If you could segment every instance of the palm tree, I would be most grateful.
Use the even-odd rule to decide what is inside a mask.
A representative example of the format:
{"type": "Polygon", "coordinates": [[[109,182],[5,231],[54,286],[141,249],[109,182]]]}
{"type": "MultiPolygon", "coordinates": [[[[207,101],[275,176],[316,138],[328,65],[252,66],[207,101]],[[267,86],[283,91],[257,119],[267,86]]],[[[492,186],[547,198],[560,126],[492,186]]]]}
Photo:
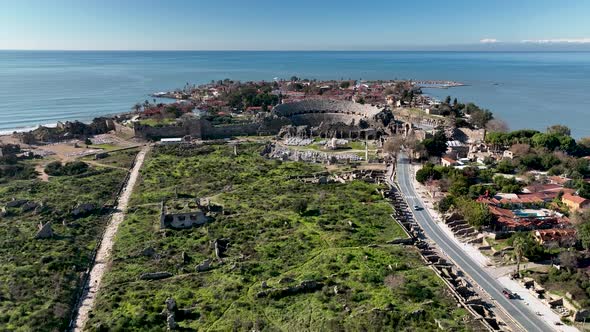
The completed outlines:
{"type": "Polygon", "coordinates": [[[525,239],[522,237],[516,237],[513,242],[513,252],[515,259],[516,257],[517,265],[516,273],[520,279],[521,276],[520,273],[520,266],[526,244],[525,239]]]}
{"type": "Polygon", "coordinates": [[[139,111],[141,108],[142,107],[140,103],[136,103],[132,108],[133,109],[137,112],[139,112],[139,111]]]}

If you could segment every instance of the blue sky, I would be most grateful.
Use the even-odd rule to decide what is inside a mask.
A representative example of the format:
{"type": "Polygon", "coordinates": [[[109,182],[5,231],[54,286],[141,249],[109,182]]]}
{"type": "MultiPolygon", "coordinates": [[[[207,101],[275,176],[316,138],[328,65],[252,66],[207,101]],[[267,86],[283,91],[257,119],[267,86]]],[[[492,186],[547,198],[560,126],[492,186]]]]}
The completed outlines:
{"type": "Polygon", "coordinates": [[[466,0],[424,0],[420,1],[370,0],[292,0],[288,1],[274,0],[159,0],[18,0],[4,1],[0,13],[0,49],[117,50],[137,49],[142,50],[348,50],[417,50],[421,49],[462,50],[590,49],[590,0],[555,1],[545,0],[494,0],[490,1],[466,0]]]}

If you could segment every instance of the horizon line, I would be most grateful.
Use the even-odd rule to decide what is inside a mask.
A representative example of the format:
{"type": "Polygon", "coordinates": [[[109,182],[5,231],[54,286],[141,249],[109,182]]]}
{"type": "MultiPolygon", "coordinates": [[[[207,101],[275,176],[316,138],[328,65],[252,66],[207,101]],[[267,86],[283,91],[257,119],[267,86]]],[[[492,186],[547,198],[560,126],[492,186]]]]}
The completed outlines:
{"type": "Polygon", "coordinates": [[[436,48],[430,49],[421,48],[413,49],[34,49],[0,48],[0,52],[8,51],[49,52],[450,52],[497,53],[506,53],[510,52],[519,53],[577,53],[575,52],[585,53],[590,52],[590,49],[582,50],[544,50],[540,49],[528,50],[508,50],[486,49],[475,50],[473,49],[440,49],[436,48]]]}

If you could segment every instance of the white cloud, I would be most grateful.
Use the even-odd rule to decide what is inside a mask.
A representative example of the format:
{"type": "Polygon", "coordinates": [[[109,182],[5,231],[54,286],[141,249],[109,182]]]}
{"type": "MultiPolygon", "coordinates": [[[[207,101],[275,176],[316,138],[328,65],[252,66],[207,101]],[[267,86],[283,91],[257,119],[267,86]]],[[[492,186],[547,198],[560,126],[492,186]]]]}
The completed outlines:
{"type": "Polygon", "coordinates": [[[496,43],[500,42],[496,39],[492,38],[485,38],[480,40],[480,43],[488,44],[492,43],[496,43]]]}
{"type": "Polygon", "coordinates": [[[570,39],[566,38],[560,38],[558,39],[546,39],[528,40],[524,40],[520,41],[523,43],[544,44],[586,44],[590,43],[590,38],[574,38],[570,39]]]}

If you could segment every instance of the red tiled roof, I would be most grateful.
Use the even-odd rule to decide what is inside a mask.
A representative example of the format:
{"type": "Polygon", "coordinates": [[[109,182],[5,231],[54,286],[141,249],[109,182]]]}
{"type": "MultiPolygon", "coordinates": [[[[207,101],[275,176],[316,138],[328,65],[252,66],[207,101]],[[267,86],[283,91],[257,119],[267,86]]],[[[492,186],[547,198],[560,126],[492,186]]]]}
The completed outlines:
{"type": "Polygon", "coordinates": [[[534,184],[526,187],[524,188],[528,190],[532,193],[542,192],[555,191],[559,191],[564,189],[565,188],[561,185],[557,184],[534,184]]]}
{"type": "Polygon", "coordinates": [[[589,202],[589,200],[580,196],[576,196],[569,193],[565,193],[562,198],[562,200],[567,200],[576,204],[581,205],[589,202]]]}
{"type": "Polygon", "coordinates": [[[456,163],[456,160],[453,159],[449,157],[443,157],[440,159],[442,159],[450,163],[456,163]]]}
{"type": "Polygon", "coordinates": [[[495,197],[479,197],[477,200],[482,203],[498,205],[499,204],[520,204],[524,203],[537,204],[549,201],[555,198],[558,193],[534,193],[530,194],[518,194],[516,198],[509,198],[503,197],[499,199],[495,197]]]}
{"type": "Polygon", "coordinates": [[[534,217],[520,217],[514,214],[512,210],[499,207],[498,204],[503,203],[514,203],[517,201],[520,203],[524,203],[528,201],[539,202],[533,197],[528,197],[529,195],[519,195],[518,200],[503,199],[499,200],[495,198],[481,197],[476,200],[479,202],[487,204],[490,212],[495,218],[497,224],[506,229],[510,229],[514,230],[521,229],[531,229],[544,228],[559,225],[568,224],[569,220],[565,217],[556,217],[558,216],[540,218],[534,217]],[[521,196],[525,196],[524,200],[521,196]]]}
{"type": "Polygon", "coordinates": [[[563,185],[564,184],[570,180],[571,179],[560,176],[549,176],[548,178],[551,182],[563,185]]]}

